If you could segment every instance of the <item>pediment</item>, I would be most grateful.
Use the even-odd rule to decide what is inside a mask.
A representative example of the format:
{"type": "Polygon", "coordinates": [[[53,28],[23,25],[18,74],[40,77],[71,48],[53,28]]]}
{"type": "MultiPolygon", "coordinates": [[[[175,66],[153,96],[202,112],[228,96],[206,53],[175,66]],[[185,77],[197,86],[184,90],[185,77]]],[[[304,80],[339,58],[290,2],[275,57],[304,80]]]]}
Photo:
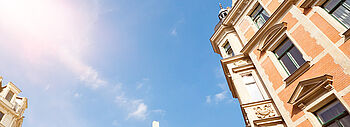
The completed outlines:
{"type": "Polygon", "coordinates": [[[333,76],[329,75],[326,74],[326,75],[321,76],[310,79],[304,80],[299,82],[292,95],[288,102],[289,103],[295,105],[296,105],[301,108],[306,104],[308,100],[313,99],[313,98],[318,96],[322,93],[326,92],[334,88],[331,86],[332,82],[333,76]]]}
{"type": "Polygon", "coordinates": [[[276,39],[285,31],[287,27],[287,23],[285,22],[281,22],[283,23],[276,24],[268,29],[263,35],[259,42],[258,49],[259,51],[263,51],[267,49],[269,47],[270,47],[273,42],[275,42],[276,39]]]}

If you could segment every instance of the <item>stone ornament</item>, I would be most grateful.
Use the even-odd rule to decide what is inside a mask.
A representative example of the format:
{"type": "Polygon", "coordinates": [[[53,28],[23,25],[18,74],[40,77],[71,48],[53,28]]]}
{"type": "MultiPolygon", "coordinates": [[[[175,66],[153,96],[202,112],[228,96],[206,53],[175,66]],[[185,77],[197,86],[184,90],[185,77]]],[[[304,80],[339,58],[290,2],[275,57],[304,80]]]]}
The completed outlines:
{"type": "Polygon", "coordinates": [[[270,106],[272,105],[266,104],[265,105],[259,106],[252,108],[255,110],[255,114],[256,114],[258,118],[262,119],[276,116],[276,115],[273,108],[270,106]]]}

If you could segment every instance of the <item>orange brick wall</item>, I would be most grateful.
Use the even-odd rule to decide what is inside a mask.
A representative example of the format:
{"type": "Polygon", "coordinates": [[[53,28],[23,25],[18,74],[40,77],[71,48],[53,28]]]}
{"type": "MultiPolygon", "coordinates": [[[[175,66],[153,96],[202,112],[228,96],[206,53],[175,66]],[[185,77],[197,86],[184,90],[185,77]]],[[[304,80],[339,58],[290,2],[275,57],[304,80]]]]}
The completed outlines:
{"type": "MultiPolygon", "coordinates": [[[[341,91],[346,87],[350,85],[350,75],[344,73],[342,67],[338,63],[334,62],[334,58],[329,54],[327,54],[324,56],[308,70],[288,86],[285,87],[277,96],[280,100],[284,102],[284,107],[290,114],[291,118],[294,122],[306,114],[297,107],[287,103],[290,98],[292,93],[300,81],[320,76],[327,74],[334,76],[333,81],[333,85],[336,91],[341,91]]],[[[317,44],[321,42],[316,42],[317,39],[311,35],[308,30],[301,25],[296,26],[300,21],[290,12],[286,12],[284,16],[281,18],[280,22],[287,22],[287,32],[294,41],[292,42],[298,45],[300,49],[313,59],[320,55],[325,49],[319,44],[317,44]],[[290,30],[293,28],[293,31],[290,30]]],[[[318,28],[313,31],[319,31],[329,38],[331,42],[336,43],[342,39],[341,34],[329,23],[318,13],[309,13],[313,9],[303,9],[299,7],[301,5],[297,5],[303,15],[311,14],[309,20],[318,28]]],[[[257,61],[261,62],[261,66],[265,73],[269,77],[268,80],[272,83],[272,87],[276,90],[281,87],[284,83],[283,78],[269,57],[265,59],[260,59],[267,55],[266,52],[261,52],[254,48],[253,52],[257,57],[257,61]]],[[[256,32],[253,28],[256,27],[251,23],[250,19],[246,19],[237,26],[240,30],[244,36],[245,40],[249,41],[251,37],[253,37],[256,32]]],[[[277,0],[261,0],[261,4],[263,4],[265,8],[271,12],[273,12],[277,9],[280,4],[277,0]]],[[[350,58],[350,40],[341,45],[338,49],[350,58]]],[[[307,127],[312,126],[309,120],[305,120],[305,121],[298,125],[298,127],[307,127]]],[[[350,92],[342,98],[350,105],[350,92]]],[[[330,41],[326,40],[320,43],[325,43],[326,41],[330,41]]]]}
{"type": "Polygon", "coordinates": [[[311,21],[326,35],[331,41],[335,43],[341,39],[340,35],[339,37],[339,32],[331,25],[322,17],[317,13],[313,14],[310,18],[311,21]]]}
{"type": "Polygon", "coordinates": [[[288,31],[299,21],[297,19],[293,17],[291,13],[287,13],[287,15],[286,16],[282,18],[282,22],[287,22],[287,29],[288,31]]]}
{"type": "Polygon", "coordinates": [[[305,31],[303,26],[300,25],[292,34],[291,32],[292,37],[298,42],[294,42],[294,43],[298,43],[301,47],[305,53],[313,58],[314,58],[320,53],[324,50],[323,47],[317,44],[315,39],[311,37],[309,32],[305,31]]]}
{"type": "Polygon", "coordinates": [[[262,66],[265,70],[265,73],[269,76],[269,80],[273,83],[273,87],[275,90],[279,88],[283,83],[283,79],[270,59],[271,58],[267,58],[267,60],[266,58],[264,62],[263,60],[262,66]]]}
{"type": "Polygon", "coordinates": [[[343,99],[348,103],[346,104],[350,105],[350,93],[346,94],[344,97],[343,95],[343,99]]]}
{"type": "Polygon", "coordinates": [[[340,46],[339,48],[342,52],[348,56],[349,59],[350,57],[350,38],[349,40],[340,46]]]}

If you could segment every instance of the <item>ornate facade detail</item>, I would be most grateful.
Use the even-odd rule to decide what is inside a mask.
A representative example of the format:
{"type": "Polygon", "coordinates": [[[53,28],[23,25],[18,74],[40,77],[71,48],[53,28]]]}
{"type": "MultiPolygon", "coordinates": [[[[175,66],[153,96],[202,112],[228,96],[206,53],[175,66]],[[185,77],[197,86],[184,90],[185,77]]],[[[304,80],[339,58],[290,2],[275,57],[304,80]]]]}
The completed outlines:
{"type": "Polygon", "coordinates": [[[260,119],[270,118],[271,117],[275,117],[276,115],[275,111],[274,110],[271,106],[270,104],[267,104],[259,106],[253,108],[255,111],[256,116],[260,119]]]}
{"type": "Polygon", "coordinates": [[[247,60],[241,59],[243,60],[240,60],[234,63],[235,66],[237,67],[249,64],[250,63],[249,60],[245,59],[247,60]]]}

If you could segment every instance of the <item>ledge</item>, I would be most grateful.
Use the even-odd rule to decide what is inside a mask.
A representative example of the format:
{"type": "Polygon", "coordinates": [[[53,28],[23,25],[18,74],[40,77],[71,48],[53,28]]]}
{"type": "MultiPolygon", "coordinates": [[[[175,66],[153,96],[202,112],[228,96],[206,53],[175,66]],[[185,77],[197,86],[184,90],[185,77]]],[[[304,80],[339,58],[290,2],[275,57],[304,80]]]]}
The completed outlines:
{"type": "Polygon", "coordinates": [[[301,8],[305,8],[304,9],[313,7],[315,5],[319,6],[321,4],[319,3],[323,3],[321,2],[326,0],[305,0],[300,6],[301,8]]]}
{"type": "Polygon", "coordinates": [[[290,84],[303,74],[309,69],[310,69],[311,65],[310,66],[310,61],[307,61],[301,66],[293,73],[288,77],[285,79],[284,80],[285,84],[286,82],[286,86],[290,85],[290,84]]]}
{"type": "Polygon", "coordinates": [[[258,120],[254,120],[253,123],[259,127],[262,126],[270,126],[278,124],[283,124],[283,120],[281,116],[276,116],[278,117],[272,117],[258,120]]]}

